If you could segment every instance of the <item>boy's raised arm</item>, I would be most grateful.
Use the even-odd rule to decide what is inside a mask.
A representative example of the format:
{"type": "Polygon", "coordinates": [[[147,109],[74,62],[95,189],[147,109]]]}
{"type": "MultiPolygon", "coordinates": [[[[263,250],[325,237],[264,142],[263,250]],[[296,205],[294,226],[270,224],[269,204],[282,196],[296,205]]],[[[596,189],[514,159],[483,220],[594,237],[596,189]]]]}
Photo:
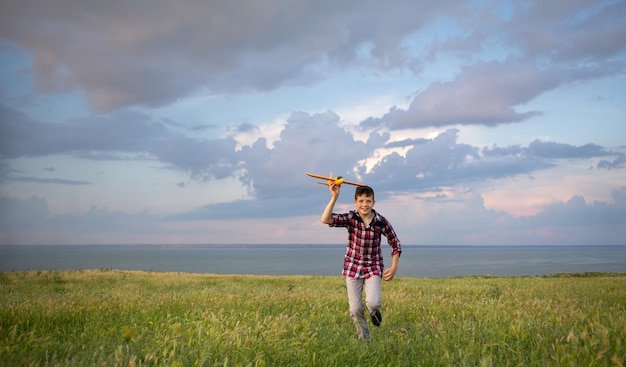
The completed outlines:
{"type": "Polygon", "coordinates": [[[332,213],[336,202],[339,196],[340,190],[340,186],[335,184],[333,181],[329,185],[329,190],[331,194],[331,197],[321,217],[321,222],[325,224],[331,224],[333,220],[332,219],[332,213]]]}

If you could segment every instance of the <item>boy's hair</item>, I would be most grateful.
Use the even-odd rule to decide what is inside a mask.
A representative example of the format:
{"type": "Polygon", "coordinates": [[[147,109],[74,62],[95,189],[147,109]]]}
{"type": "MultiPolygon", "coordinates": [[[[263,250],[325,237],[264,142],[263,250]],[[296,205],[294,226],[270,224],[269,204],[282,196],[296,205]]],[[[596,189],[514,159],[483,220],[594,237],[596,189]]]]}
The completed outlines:
{"type": "Polygon", "coordinates": [[[355,200],[357,200],[359,196],[364,195],[369,197],[370,196],[371,196],[373,201],[374,199],[374,191],[371,187],[367,186],[357,186],[356,190],[355,191],[355,200]]]}

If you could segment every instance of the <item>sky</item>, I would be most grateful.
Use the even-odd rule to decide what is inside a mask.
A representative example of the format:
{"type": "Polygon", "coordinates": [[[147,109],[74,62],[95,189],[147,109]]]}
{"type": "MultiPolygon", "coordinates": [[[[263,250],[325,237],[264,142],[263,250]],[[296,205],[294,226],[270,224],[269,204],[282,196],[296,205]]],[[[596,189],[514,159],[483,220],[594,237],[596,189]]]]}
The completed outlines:
{"type": "MultiPolygon", "coordinates": [[[[321,224],[320,217],[331,195],[304,172],[339,175],[375,188],[376,210],[390,221],[404,245],[626,245],[626,1],[553,0],[505,1],[397,0],[387,1],[267,0],[262,2],[238,0],[190,1],[149,0],[93,2],[20,0],[0,3],[0,244],[345,244],[347,232],[321,224]]],[[[343,184],[335,212],[354,210],[354,187],[343,184]]]]}

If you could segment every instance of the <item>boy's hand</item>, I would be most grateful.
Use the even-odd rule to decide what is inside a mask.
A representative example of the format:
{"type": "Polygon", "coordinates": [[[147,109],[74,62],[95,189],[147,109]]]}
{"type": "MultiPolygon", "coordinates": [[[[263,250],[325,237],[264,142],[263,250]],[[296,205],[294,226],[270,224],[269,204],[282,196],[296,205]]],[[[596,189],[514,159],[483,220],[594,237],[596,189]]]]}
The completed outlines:
{"type": "Polygon", "coordinates": [[[394,277],[397,270],[397,268],[392,267],[387,269],[386,269],[383,274],[383,279],[386,281],[391,281],[394,277]]]}
{"type": "Polygon", "coordinates": [[[338,197],[340,192],[340,185],[338,185],[333,181],[332,181],[328,183],[329,189],[332,197],[338,197]]]}

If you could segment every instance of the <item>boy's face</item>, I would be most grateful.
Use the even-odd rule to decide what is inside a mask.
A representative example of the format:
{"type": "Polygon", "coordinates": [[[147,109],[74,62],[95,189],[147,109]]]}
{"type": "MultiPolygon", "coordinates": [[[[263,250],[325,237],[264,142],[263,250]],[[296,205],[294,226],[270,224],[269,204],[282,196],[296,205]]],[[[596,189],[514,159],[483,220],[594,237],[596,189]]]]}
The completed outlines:
{"type": "Polygon", "coordinates": [[[364,194],[358,196],[357,197],[354,202],[356,208],[358,212],[361,217],[366,217],[371,213],[375,203],[373,196],[368,196],[364,194]]]}

